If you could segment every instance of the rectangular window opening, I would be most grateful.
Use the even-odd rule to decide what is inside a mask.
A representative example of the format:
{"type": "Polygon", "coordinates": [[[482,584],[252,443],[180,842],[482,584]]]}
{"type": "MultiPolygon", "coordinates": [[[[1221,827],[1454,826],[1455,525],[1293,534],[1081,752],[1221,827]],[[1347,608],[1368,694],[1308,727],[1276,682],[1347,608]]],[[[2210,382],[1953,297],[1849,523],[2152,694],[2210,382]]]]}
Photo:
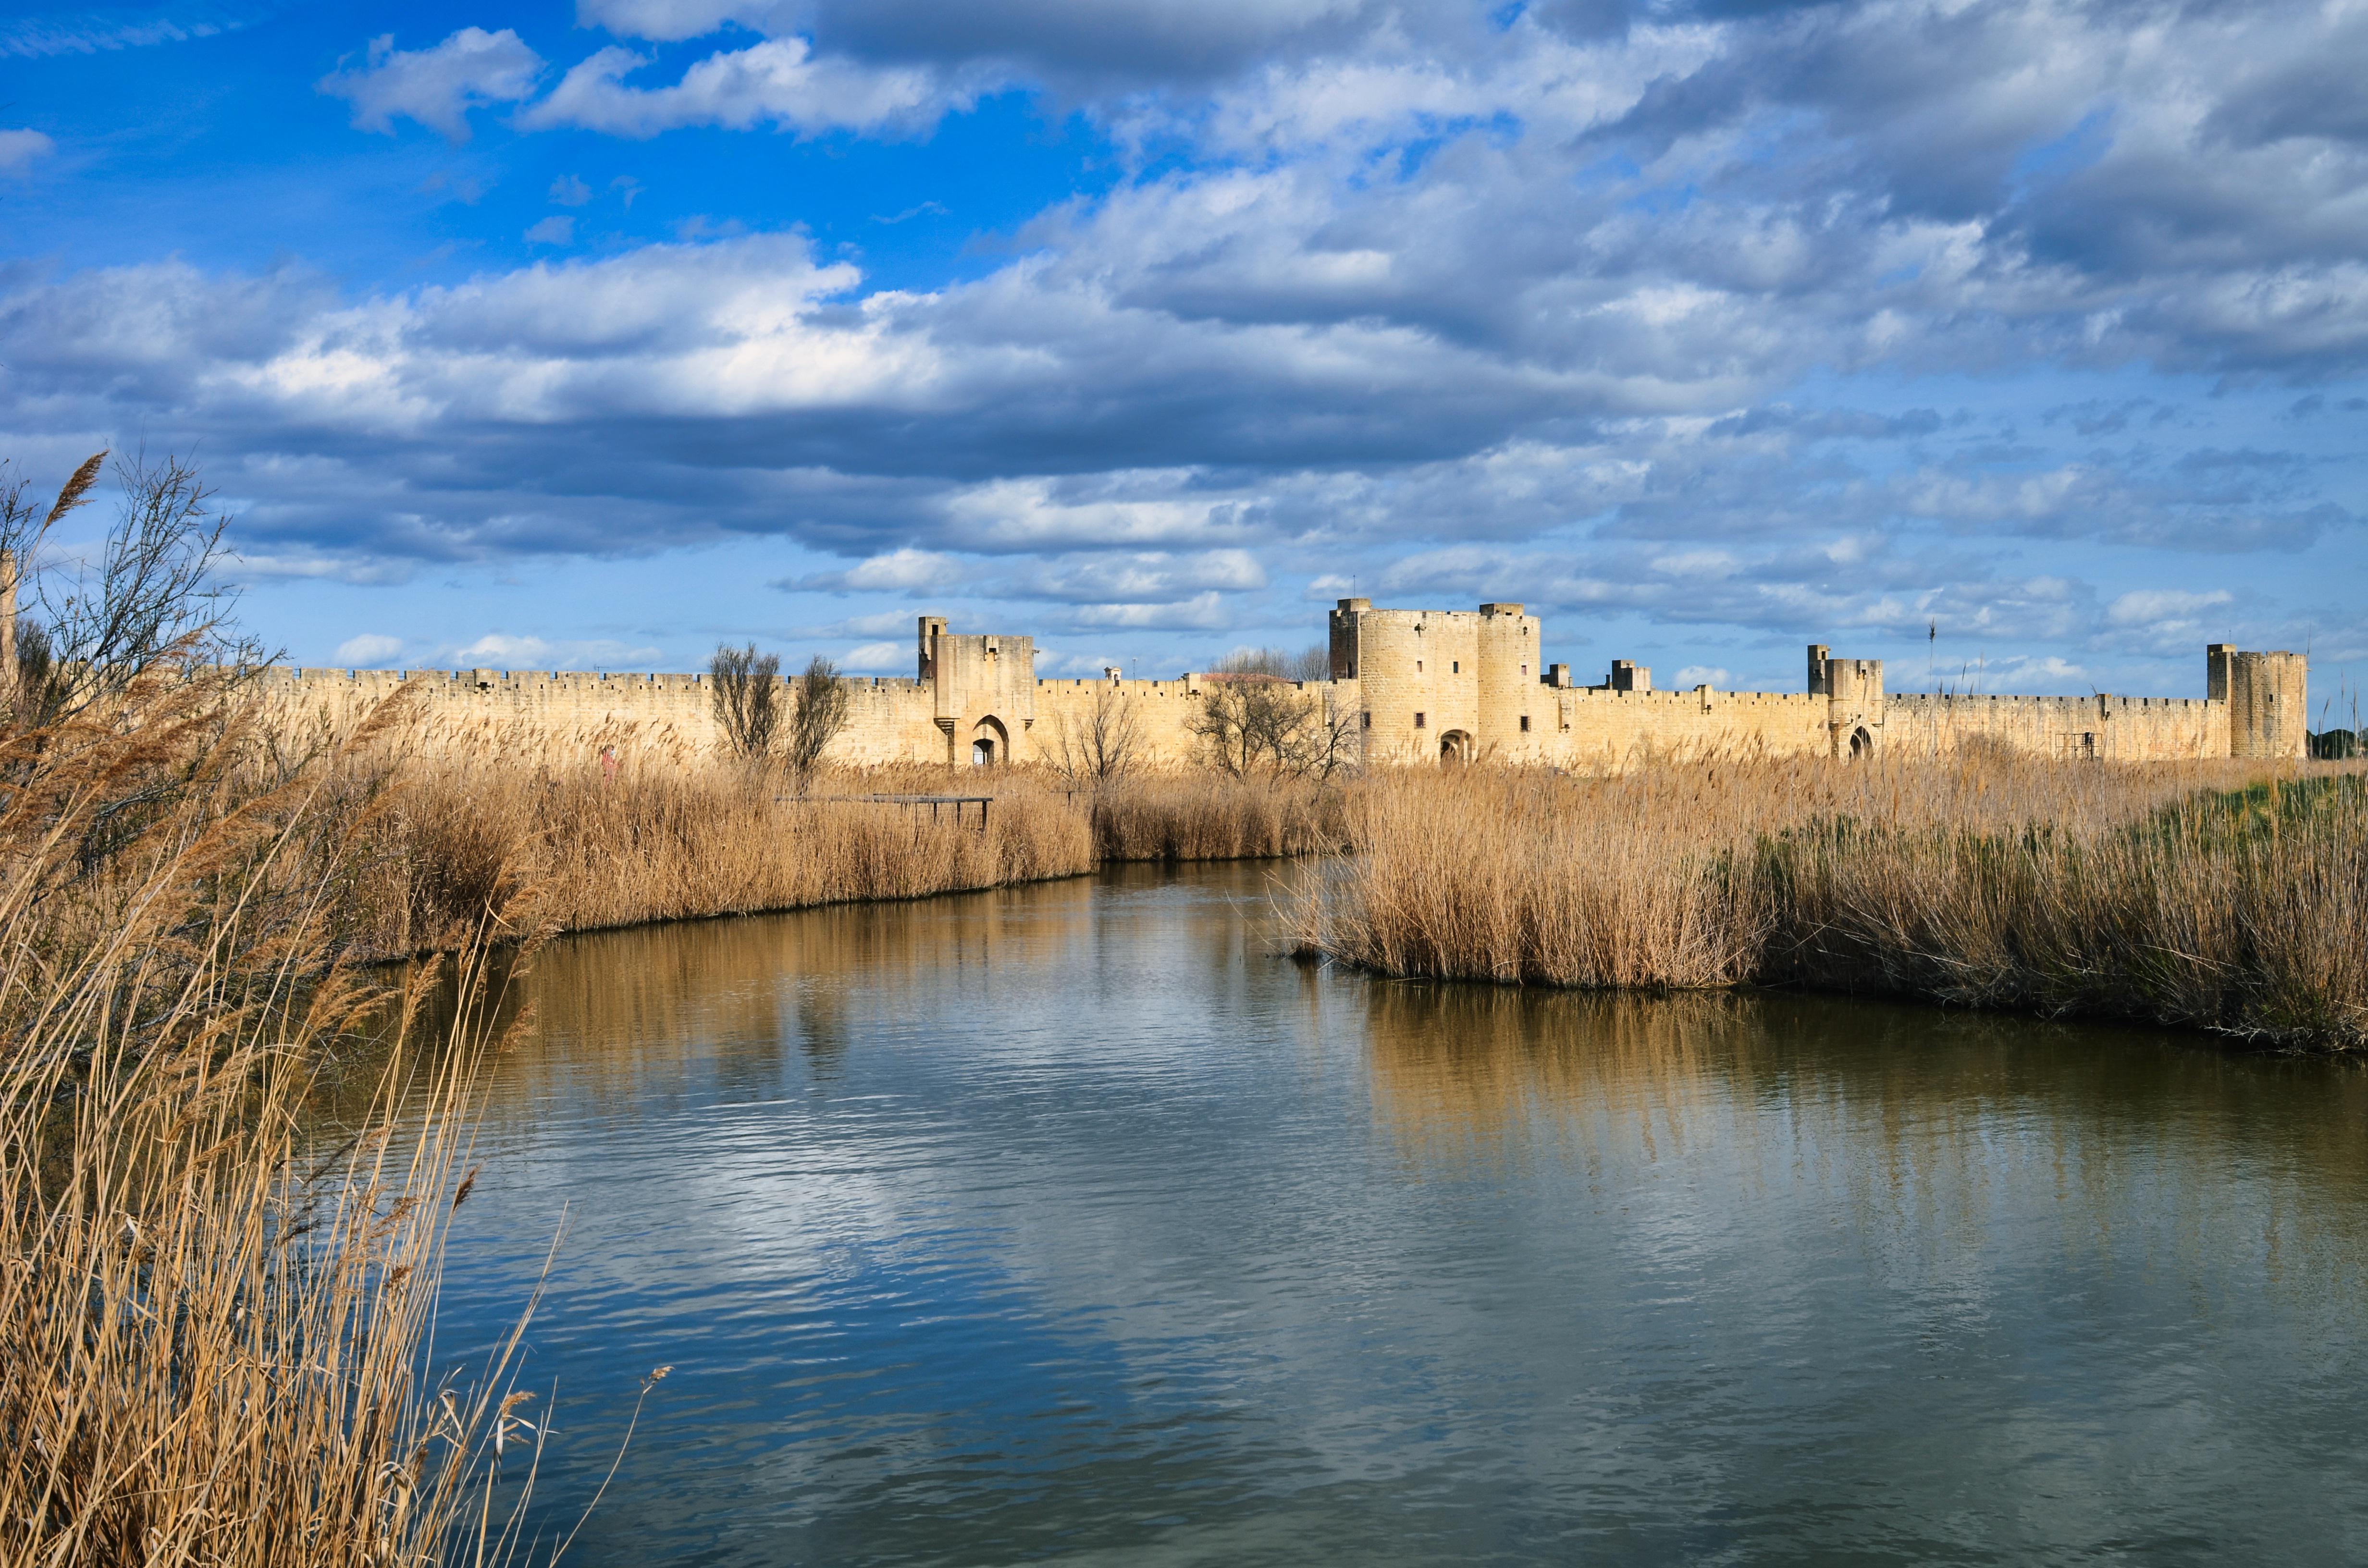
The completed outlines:
{"type": "Polygon", "coordinates": [[[1529,733],[1531,727],[1530,715],[1520,715],[1520,730],[1523,733],[1529,733]]]}
{"type": "Polygon", "coordinates": [[[1450,662],[1447,667],[1447,674],[1453,676],[1461,676],[1463,672],[1463,660],[1457,659],[1450,662]]]}
{"type": "Polygon", "coordinates": [[[1366,711],[1361,714],[1361,728],[1370,730],[1372,723],[1372,716],[1370,711],[1366,711]]]}
{"type": "Polygon", "coordinates": [[[1418,730],[1424,728],[1426,723],[1426,716],[1424,712],[1418,711],[1414,714],[1414,727],[1418,730]]]}

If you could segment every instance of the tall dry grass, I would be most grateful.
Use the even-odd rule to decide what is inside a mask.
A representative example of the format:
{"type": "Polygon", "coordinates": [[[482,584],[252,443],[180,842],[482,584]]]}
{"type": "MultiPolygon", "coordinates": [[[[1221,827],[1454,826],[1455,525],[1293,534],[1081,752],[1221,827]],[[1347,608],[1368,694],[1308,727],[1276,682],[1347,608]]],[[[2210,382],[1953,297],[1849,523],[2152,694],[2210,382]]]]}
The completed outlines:
{"type": "Polygon", "coordinates": [[[1312,780],[1230,776],[1213,771],[1131,774],[1099,793],[1093,806],[1096,849],[1102,861],[1182,861],[1275,858],[1336,851],[1348,841],[1347,802],[1356,785],[1351,780],[1320,783],[1312,780]]]}
{"type": "Polygon", "coordinates": [[[1699,988],[1766,982],[1891,994],[1968,1006],[2155,1020],[2284,1046],[2352,1050],[2368,1044],[2368,780],[2356,774],[2237,764],[2070,767],[1992,755],[1944,762],[1687,761],[1601,779],[1480,768],[1372,779],[1349,808],[1354,855],[1314,883],[1300,913],[1301,946],[1384,973],[1587,987],[1699,988]]]}
{"type": "Polygon", "coordinates": [[[397,711],[376,744],[344,747],[329,820],[351,823],[367,852],[340,885],[336,915],[342,951],[354,958],[386,958],[453,947],[490,906],[509,932],[591,930],[643,923],[979,890],[1083,873],[1108,860],[1268,858],[1338,846],[1346,833],[1339,791],[1286,781],[1137,774],[1092,788],[1030,767],[958,772],[916,766],[825,770],[800,789],[787,769],[652,745],[564,764],[505,744],[422,746],[409,739],[397,711]],[[991,796],[987,810],[909,803],[893,796],[991,796]]]}
{"type": "Polygon", "coordinates": [[[464,1194],[475,1052],[471,1031],[430,1052],[401,1039],[340,1142],[324,1147],[307,1110],[323,1043],[374,999],[328,962],[337,853],[321,839],[317,773],[279,773],[239,725],[226,684],[156,676],[109,705],[49,729],[0,733],[0,1564],[374,1564],[502,1558],[515,1544],[510,1497],[540,1446],[504,1349],[467,1385],[428,1386],[425,1355],[450,1218],[464,1194]]]}

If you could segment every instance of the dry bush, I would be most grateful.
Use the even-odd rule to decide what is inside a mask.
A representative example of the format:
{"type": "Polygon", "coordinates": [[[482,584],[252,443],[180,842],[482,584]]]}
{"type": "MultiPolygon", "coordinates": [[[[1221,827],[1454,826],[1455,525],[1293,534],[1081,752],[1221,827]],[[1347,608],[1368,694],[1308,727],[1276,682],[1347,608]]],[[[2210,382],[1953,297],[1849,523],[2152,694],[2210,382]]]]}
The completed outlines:
{"type": "Polygon", "coordinates": [[[789,909],[851,900],[908,898],[1078,874],[1094,864],[1089,812],[1083,802],[1029,779],[998,778],[983,828],[976,805],[961,812],[866,799],[871,794],[946,793],[945,771],[929,772],[925,790],[901,776],[827,774],[804,796],[786,770],[638,751],[631,761],[552,767],[516,756],[420,755],[401,747],[351,765],[342,783],[343,811],[369,814],[370,876],[352,884],[339,916],[350,953],[381,958],[452,947],[491,901],[507,911],[516,930],[586,930],[653,921],[789,909]]]}
{"type": "Polygon", "coordinates": [[[1095,801],[1094,828],[1097,851],[1103,861],[1231,859],[1304,855],[1338,850],[1347,840],[1346,790],[1302,780],[1240,778],[1207,771],[1133,775],[1120,788],[1101,792],[1095,801]]]}
{"type": "Polygon", "coordinates": [[[324,1152],[305,1115],[320,1046],[371,998],[328,961],[340,853],[318,835],[318,767],[284,768],[237,723],[233,681],[148,673],[55,726],[0,735],[0,1563],[381,1564],[506,1555],[518,1515],[493,1500],[527,1476],[538,1445],[501,1352],[472,1386],[422,1384],[447,1225],[463,1190],[476,1056],[467,1018],[451,1048],[421,1052],[402,1039],[344,1143],[324,1152]]]}
{"type": "Polygon", "coordinates": [[[653,921],[784,910],[848,901],[917,897],[1077,875],[1111,860],[1264,858],[1337,850],[1346,840],[1345,790],[1305,781],[1133,771],[1099,786],[1067,780],[1055,768],[948,769],[921,764],[824,770],[803,794],[790,770],[647,744],[620,747],[626,756],[552,767],[523,746],[400,731],[340,762],[324,823],[353,823],[367,870],[342,881],[332,924],[347,957],[385,958],[454,947],[489,904],[507,911],[514,932],[586,930],[653,921]],[[983,824],[978,805],[936,807],[889,797],[990,796],[983,824]]]}
{"type": "Polygon", "coordinates": [[[2112,1016],[2200,1027],[2271,1043],[2334,1048],[2368,1046],[2368,964],[2359,939],[2368,910],[2368,793],[2360,776],[2237,763],[2078,767],[1985,755],[1953,761],[1844,765],[1807,759],[1672,762],[1601,779],[1488,768],[1376,776],[1351,801],[1350,835],[1359,854],[1312,887],[1300,914],[1302,945],[1383,972],[1576,986],[1712,987],[1752,982],[1797,983],[2066,1015],[2112,1016]]]}

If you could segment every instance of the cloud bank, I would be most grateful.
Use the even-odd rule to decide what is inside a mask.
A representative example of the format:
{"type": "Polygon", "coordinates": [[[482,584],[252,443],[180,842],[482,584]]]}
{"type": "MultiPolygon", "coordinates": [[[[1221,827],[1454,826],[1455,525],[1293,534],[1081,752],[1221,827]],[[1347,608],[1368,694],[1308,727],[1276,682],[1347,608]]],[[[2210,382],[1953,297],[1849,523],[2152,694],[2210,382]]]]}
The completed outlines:
{"type": "MultiPolygon", "coordinates": [[[[579,20],[614,37],[555,75],[516,30],[470,28],[411,52],[384,39],[323,84],[371,132],[411,119],[459,143],[475,109],[513,105],[512,135],[563,131],[645,142],[686,128],[882,140],[941,136],[987,94],[1016,91],[1085,118],[1123,176],[1035,215],[982,277],[890,289],[795,231],[632,245],[615,255],[488,269],[462,286],[336,285],[298,267],[245,277],[170,260],[0,283],[0,347],[17,431],[169,431],[230,463],[258,551],[419,562],[644,552],[723,538],[782,535],[848,564],[792,581],[801,593],[916,593],[952,580],[1073,625],[1220,629],[1242,603],[1362,567],[1376,592],[1489,597],[1748,631],[1951,627],[2149,655],[2207,625],[2269,614],[2256,595],[2086,579],[2046,568],[2049,550],[2209,557],[2289,556],[2353,537],[2362,493],[2323,434],[2368,374],[2368,14],[2345,6],[1887,0],[1804,6],[1232,4],[582,0],[579,20]]],[[[569,247],[576,222],[549,215],[527,238],[569,247]]],[[[579,209],[591,188],[566,175],[550,199],[579,209]]]]}

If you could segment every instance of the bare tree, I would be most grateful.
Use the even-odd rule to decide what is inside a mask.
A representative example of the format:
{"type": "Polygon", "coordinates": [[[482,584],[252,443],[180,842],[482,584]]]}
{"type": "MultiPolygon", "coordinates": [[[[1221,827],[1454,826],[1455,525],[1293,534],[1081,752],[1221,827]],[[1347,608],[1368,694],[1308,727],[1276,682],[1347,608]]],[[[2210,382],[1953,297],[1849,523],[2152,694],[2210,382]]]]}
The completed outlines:
{"type": "Polygon", "coordinates": [[[759,654],[752,643],[739,649],[720,644],[710,661],[711,694],[716,722],[734,753],[748,759],[762,756],[771,749],[780,718],[778,701],[780,660],[776,653],[759,654]]]}
{"type": "Polygon", "coordinates": [[[1099,787],[1116,782],[1139,766],[1143,741],[1141,725],[1133,700],[1114,685],[1105,685],[1099,690],[1093,710],[1088,715],[1063,714],[1056,734],[1056,767],[1068,782],[1099,787]]]}
{"type": "Polygon", "coordinates": [[[48,722],[122,690],[154,668],[207,665],[240,669],[267,662],[252,641],[235,633],[231,618],[237,592],[218,580],[226,517],[217,510],[193,463],[171,455],[153,464],[143,458],[118,460],[114,470],[123,496],[118,517],[95,557],[58,556],[45,548],[51,528],[88,501],[108,453],[86,459],[48,508],[26,501],[28,483],[14,472],[0,472],[0,551],[18,580],[13,641],[20,714],[37,722],[48,722]],[[45,620],[31,620],[22,610],[38,604],[45,620]]]}
{"type": "Polygon", "coordinates": [[[1228,775],[1325,779],[1356,762],[1359,714],[1341,707],[1329,682],[1329,650],[1320,643],[1292,656],[1274,649],[1243,649],[1224,658],[1205,677],[1201,704],[1187,725],[1201,741],[1206,760],[1228,775]]]}
{"type": "Polygon", "coordinates": [[[1330,656],[1327,645],[1318,643],[1293,655],[1277,648],[1239,648],[1212,665],[1212,673],[1223,676],[1265,676],[1292,682],[1314,682],[1330,679],[1330,656]]]}
{"type": "Polygon", "coordinates": [[[790,719],[785,758],[801,791],[805,789],[827,747],[848,722],[850,702],[846,685],[833,663],[816,654],[796,682],[796,703],[790,719]]]}
{"type": "Polygon", "coordinates": [[[1297,774],[1324,780],[1355,766],[1359,759],[1360,714],[1356,709],[1343,704],[1328,685],[1321,694],[1319,710],[1311,716],[1312,722],[1303,728],[1292,756],[1297,774]]]}

